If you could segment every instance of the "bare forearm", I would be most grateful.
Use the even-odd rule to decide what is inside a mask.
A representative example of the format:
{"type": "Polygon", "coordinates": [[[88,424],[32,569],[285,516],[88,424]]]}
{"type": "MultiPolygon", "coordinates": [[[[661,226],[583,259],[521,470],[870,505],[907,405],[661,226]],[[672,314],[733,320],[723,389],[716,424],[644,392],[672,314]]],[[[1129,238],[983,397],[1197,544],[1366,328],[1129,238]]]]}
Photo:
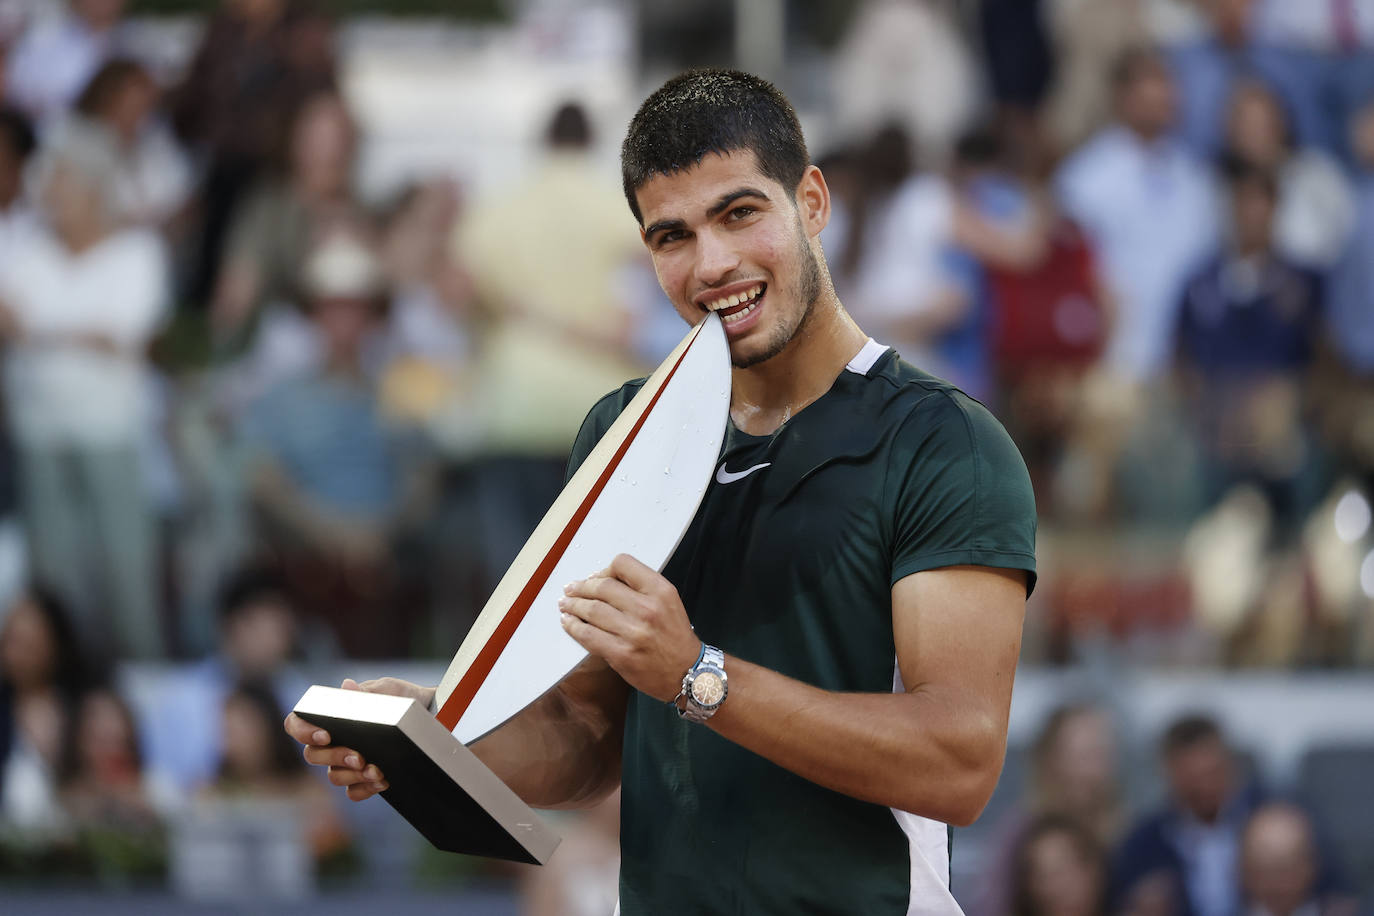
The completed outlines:
{"type": "Polygon", "coordinates": [[[981,810],[996,783],[1005,748],[1005,711],[993,710],[971,693],[938,686],[901,694],[836,693],[814,688],[743,660],[728,657],[730,697],[708,724],[722,736],[811,781],[850,796],[954,824],[968,824],[981,810]]]}
{"type": "Polygon", "coordinates": [[[578,808],[591,806],[608,795],[619,783],[624,714],[629,689],[606,668],[594,669],[594,659],[568,676],[562,683],[502,727],[471,745],[473,752],[527,803],[542,808],[578,808]]]}
{"type": "Polygon", "coordinates": [[[474,743],[470,749],[529,805],[546,808],[576,808],[590,806],[606,796],[619,780],[619,745],[611,749],[605,735],[587,723],[556,694],[549,694],[503,727],[474,743]]]}

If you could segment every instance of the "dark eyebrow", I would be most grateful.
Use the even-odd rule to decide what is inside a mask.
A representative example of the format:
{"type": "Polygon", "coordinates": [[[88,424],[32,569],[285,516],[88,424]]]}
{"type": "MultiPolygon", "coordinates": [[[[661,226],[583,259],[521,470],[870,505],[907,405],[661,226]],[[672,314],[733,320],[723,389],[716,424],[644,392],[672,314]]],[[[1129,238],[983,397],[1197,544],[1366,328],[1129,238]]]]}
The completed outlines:
{"type": "MultiPolygon", "coordinates": [[[[766,201],[770,199],[765,192],[751,187],[744,187],[728,193],[719,198],[706,212],[707,218],[714,218],[730,207],[730,205],[741,198],[756,197],[766,201]]],[[[652,238],[656,233],[664,231],[685,228],[686,222],[680,219],[666,219],[654,223],[644,229],[645,238],[652,238]]]]}
{"type": "Polygon", "coordinates": [[[656,222],[644,229],[645,238],[652,238],[656,233],[673,229],[680,229],[685,227],[685,221],[678,219],[669,219],[656,222]]]}
{"type": "Polygon", "coordinates": [[[735,201],[744,197],[756,197],[765,200],[769,200],[768,196],[762,191],[749,187],[744,187],[728,193],[720,198],[714,205],[707,210],[707,217],[713,218],[726,210],[735,201]]]}

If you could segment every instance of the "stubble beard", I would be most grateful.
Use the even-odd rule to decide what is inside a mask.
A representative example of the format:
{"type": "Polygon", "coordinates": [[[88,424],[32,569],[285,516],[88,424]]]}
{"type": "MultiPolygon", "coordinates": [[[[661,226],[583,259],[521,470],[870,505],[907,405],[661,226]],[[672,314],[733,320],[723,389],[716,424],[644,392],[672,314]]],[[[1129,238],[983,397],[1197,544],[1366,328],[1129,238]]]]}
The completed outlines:
{"type": "Polygon", "coordinates": [[[816,256],[810,245],[798,219],[796,226],[796,235],[801,265],[798,280],[798,298],[804,303],[801,312],[793,324],[781,323],[776,326],[762,351],[731,358],[735,368],[745,369],[762,363],[780,354],[806,328],[822,289],[821,270],[816,256]]]}

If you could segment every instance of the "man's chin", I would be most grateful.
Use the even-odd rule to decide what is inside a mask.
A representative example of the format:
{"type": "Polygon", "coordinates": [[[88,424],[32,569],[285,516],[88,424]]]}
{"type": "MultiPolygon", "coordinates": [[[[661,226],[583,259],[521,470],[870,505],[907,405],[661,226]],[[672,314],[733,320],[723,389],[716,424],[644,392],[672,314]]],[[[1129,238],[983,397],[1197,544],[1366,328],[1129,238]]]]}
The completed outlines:
{"type": "Polygon", "coordinates": [[[775,341],[757,342],[741,341],[731,345],[730,352],[732,365],[738,369],[747,369],[761,364],[780,354],[786,347],[787,341],[775,341]]]}

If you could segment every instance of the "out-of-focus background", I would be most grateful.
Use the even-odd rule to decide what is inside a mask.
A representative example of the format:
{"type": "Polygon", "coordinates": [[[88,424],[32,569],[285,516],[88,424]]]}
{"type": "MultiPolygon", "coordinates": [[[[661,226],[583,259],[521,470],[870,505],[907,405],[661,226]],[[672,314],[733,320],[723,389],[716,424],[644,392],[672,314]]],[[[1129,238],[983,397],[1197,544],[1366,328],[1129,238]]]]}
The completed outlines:
{"type": "Polygon", "coordinates": [[[616,807],[556,818],[568,839],[541,871],[435,853],[380,800],[352,806],[302,763],[278,723],[308,683],[392,674],[434,683],[505,567],[557,491],[579,419],[598,395],[652,366],[685,331],[658,289],[617,183],[617,143],[639,99],[686,65],[735,65],[774,79],[794,100],[835,199],[823,244],[842,299],[867,332],[985,401],[1013,434],[1032,472],[1040,508],[1040,583],[1030,603],[1004,779],[981,821],[954,834],[953,887],[966,910],[980,915],[1351,913],[1374,896],[1374,0],[453,0],[0,0],[0,404],[0,909],[7,913],[386,912],[607,915],[615,902],[616,807]]]}

